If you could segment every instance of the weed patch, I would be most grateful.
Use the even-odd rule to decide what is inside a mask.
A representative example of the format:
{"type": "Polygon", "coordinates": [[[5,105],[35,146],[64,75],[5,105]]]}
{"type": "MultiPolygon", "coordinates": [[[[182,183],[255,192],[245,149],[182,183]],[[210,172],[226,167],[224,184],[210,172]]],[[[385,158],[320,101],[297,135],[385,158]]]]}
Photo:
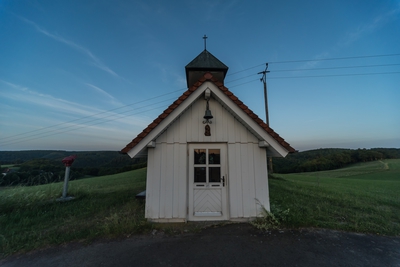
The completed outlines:
{"type": "Polygon", "coordinates": [[[281,225],[281,223],[286,222],[290,211],[290,209],[286,209],[284,210],[279,207],[280,206],[272,205],[271,207],[271,211],[268,211],[262,204],[261,206],[261,217],[257,217],[255,220],[251,221],[251,224],[255,227],[260,230],[268,230],[279,229],[281,225]]]}

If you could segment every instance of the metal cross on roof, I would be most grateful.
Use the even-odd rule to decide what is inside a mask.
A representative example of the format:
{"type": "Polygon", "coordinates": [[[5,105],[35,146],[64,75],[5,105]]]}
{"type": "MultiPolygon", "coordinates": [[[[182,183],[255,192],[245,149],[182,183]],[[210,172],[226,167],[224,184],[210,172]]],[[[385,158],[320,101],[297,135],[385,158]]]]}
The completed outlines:
{"type": "Polygon", "coordinates": [[[206,50],[206,39],[209,38],[205,35],[203,36],[204,42],[204,50],[206,50]]]}

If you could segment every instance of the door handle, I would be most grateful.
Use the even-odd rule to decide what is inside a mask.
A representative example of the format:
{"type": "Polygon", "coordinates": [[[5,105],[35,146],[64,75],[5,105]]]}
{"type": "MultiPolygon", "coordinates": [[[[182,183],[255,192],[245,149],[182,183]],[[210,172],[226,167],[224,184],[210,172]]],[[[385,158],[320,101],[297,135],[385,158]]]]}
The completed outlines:
{"type": "Polygon", "coordinates": [[[225,184],[225,178],[224,175],[221,179],[221,181],[223,185],[224,188],[225,184]]]}

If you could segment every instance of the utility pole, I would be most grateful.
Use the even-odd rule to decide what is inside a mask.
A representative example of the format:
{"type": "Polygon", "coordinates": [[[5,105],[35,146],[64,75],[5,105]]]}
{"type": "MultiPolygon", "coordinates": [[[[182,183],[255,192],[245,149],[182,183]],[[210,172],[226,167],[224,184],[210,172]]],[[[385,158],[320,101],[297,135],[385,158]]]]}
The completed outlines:
{"type": "MultiPolygon", "coordinates": [[[[266,66],[264,71],[258,73],[258,74],[262,74],[262,76],[260,79],[261,82],[262,80],[264,87],[264,93],[265,107],[266,119],[266,123],[269,127],[269,119],[268,106],[267,87],[266,78],[266,74],[270,72],[270,71],[266,70],[268,69],[268,63],[266,63],[266,66]]],[[[269,173],[273,173],[272,157],[268,157],[268,159],[269,173]]]]}
{"type": "Polygon", "coordinates": [[[260,81],[262,81],[264,86],[264,96],[265,104],[266,120],[266,124],[269,125],[269,120],[268,107],[267,90],[266,78],[266,74],[270,72],[271,71],[267,71],[268,67],[268,63],[266,63],[266,67],[264,71],[257,73],[259,74],[263,74],[262,78],[260,78],[260,81]]]}

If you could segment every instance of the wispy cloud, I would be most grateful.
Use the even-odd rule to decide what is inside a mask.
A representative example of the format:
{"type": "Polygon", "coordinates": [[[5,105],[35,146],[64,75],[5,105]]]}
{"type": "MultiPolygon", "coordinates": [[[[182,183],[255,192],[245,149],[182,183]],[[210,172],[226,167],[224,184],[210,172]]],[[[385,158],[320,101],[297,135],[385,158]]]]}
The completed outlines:
{"type": "Polygon", "coordinates": [[[299,69],[311,69],[317,67],[320,63],[321,61],[319,60],[329,57],[330,53],[328,52],[324,52],[319,54],[313,57],[314,61],[309,61],[302,65],[299,69]]]}
{"type": "Polygon", "coordinates": [[[400,3],[397,7],[387,12],[378,15],[368,22],[347,33],[342,40],[339,41],[330,49],[324,52],[320,53],[314,57],[315,61],[311,61],[306,63],[302,65],[299,69],[303,69],[314,68],[321,63],[321,59],[327,58],[331,55],[331,51],[336,51],[345,47],[349,46],[358,40],[378,30],[388,23],[397,18],[400,13],[400,3]]]}
{"type": "Polygon", "coordinates": [[[344,40],[338,43],[338,46],[341,47],[350,45],[361,38],[376,31],[397,17],[398,14],[400,14],[400,6],[398,6],[398,7],[382,14],[380,14],[375,17],[370,21],[362,25],[360,25],[357,29],[353,30],[346,35],[344,40]]]}
{"type": "Polygon", "coordinates": [[[170,66],[163,64],[160,62],[154,62],[152,65],[153,67],[158,69],[160,74],[159,75],[159,76],[164,83],[169,84],[171,83],[171,76],[173,79],[175,84],[180,88],[184,88],[187,86],[186,83],[186,77],[182,75],[182,74],[175,71],[171,70],[172,68],[170,66]]]}
{"type": "Polygon", "coordinates": [[[119,76],[119,75],[106,65],[88,49],[74,42],[64,38],[58,35],[53,34],[49,32],[34,22],[18,15],[16,15],[17,17],[26,23],[31,25],[40,33],[46,36],[64,44],[70,47],[83,54],[91,59],[91,64],[100,69],[118,78],[123,78],[119,76]]]}
{"type": "Polygon", "coordinates": [[[50,95],[40,93],[29,89],[29,88],[2,80],[0,80],[3,83],[7,85],[15,91],[11,92],[7,92],[4,90],[0,91],[0,95],[7,98],[22,102],[26,102],[34,104],[40,106],[50,108],[55,111],[78,115],[82,116],[86,116],[92,114],[100,110],[88,108],[87,106],[72,102],[59,98],[54,97],[50,95]]]}
{"type": "Polygon", "coordinates": [[[113,104],[120,104],[115,98],[104,90],[92,84],[88,83],[84,83],[84,84],[93,89],[97,92],[110,99],[113,104]]]}
{"type": "MultiPolygon", "coordinates": [[[[49,95],[40,93],[23,86],[5,81],[0,79],[0,81],[8,86],[8,87],[13,89],[12,91],[8,90],[0,90],[0,99],[12,99],[12,100],[26,103],[49,109],[52,113],[62,114],[74,117],[78,119],[87,118],[85,123],[96,121],[95,123],[101,123],[105,121],[117,121],[121,122],[125,125],[141,126],[145,126],[148,122],[140,116],[132,115],[128,115],[132,112],[125,112],[121,114],[117,112],[110,112],[66,100],[49,95]]],[[[97,89],[102,90],[97,87],[97,89]]]]}

